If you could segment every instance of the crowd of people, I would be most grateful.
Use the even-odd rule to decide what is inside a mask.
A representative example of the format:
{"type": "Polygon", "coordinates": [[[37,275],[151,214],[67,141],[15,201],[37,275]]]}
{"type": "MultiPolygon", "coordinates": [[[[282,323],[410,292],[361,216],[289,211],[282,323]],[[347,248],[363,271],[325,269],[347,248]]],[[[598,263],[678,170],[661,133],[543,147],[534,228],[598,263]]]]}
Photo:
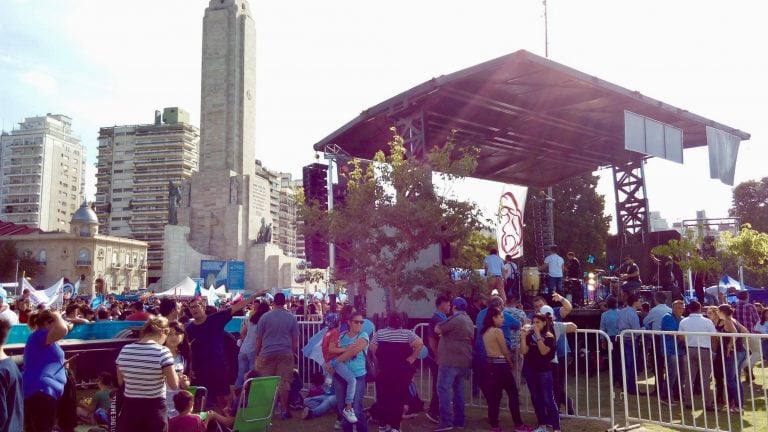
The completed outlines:
{"type": "MultiPolygon", "coordinates": [[[[26,323],[32,331],[25,345],[23,374],[0,349],[1,430],[51,431],[56,426],[65,432],[81,422],[116,431],[226,431],[234,428],[240,394],[249,377],[280,376],[275,418],[288,419],[298,415],[307,421],[334,412],[336,429],[367,432],[373,420],[381,431],[400,432],[402,420],[423,409],[437,432],[467,427],[465,392],[482,393],[487,405],[487,420],[491,431],[500,431],[501,403],[506,393],[510,418],[515,431],[560,431],[560,412],[573,414],[573,403],[565,391],[566,366],[570,353],[566,335],[577,331],[575,324],[564,321],[574,307],[556,292],[551,295],[551,307],[544,296],[533,298],[533,313],[526,313],[514,293],[487,299],[439,296],[423,339],[408,329],[402,314],[390,313],[379,328],[348,304],[335,313],[323,302],[292,302],[279,292],[270,302],[260,292],[249,299],[212,308],[204,297],[182,302],[174,298],[152,299],[125,304],[109,296],[94,312],[84,299],[74,299],[59,310],[31,307],[23,294],[11,309],[0,295],[0,343],[4,343],[14,322],[26,323]],[[97,393],[80,402],[60,342],[74,326],[113,320],[136,321],[142,328],[139,339],[120,350],[115,369],[99,376],[97,393]],[[300,348],[299,321],[306,318],[311,305],[314,318],[323,320],[317,343],[322,359],[304,397],[296,356],[300,348]],[[432,376],[432,398],[424,408],[412,382],[420,359],[432,376]],[[529,393],[537,424],[525,425],[520,413],[520,393],[524,380],[529,393]],[[245,315],[238,340],[224,329],[235,315],[245,315]],[[363,400],[369,381],[376,384],[376,402],[365,410],[363,400]],[[467,388],[471,375],[473,388],[467,388]]],[[[643,304],[638,296],[629,292],[621,308],[613,296],[605,302],[600,328],[614,339],[625,330],[650,330],[723,333],[733,337],[678,336],[625,334],[623,364],[617,343],[614,350],[614,384],[626,387],[629,394],[643,394],[637,378],[640,373],[657,376],[654,394],[665,403],[693,406],[700,393],[702,408],[741,411],[745,399],[740,367],[751,353],[768,354],[768,347],[753,346],[739,334],[768,332],[768,309],[749,302],[745,292],[738,293],[738,303],[704,307],[696,301],[677,300],[668,307],[664,295],[658,292],[653,307],[643,304]]]]}
{"type": "MultiPolygon", "coordinates": [[[[723,336],[685,335],[669,335],[657,334],[651,337],[637,333],[625,333],[623,344],[626,376],[621,376],[621,369],[614,366],[614,385],[621,387],[626,383],[627,394],[657,396],[664,404],[675,405],[681,403],[688,408],[695,408],[695,395],[702,395],[700,408],[712,411],[722,409],[739,414],[744,408],[744,387],[742,379],[742,370],[746,371],[748,380],[752,380],[751,363],[758,361],[768,362],[768,339],[747,338],[743,335],[768,333],[768,310],[758,303],[750,303],[748,291],[738,291],[736,304],[729,304],[723,300],[720,304],[705,306],[696,300],[674,300],[669,307],[665,292],[655,292],[653,306],[643,302],[637,294],[629,294],[624,305],[619,309],[616,299],[607,299],[601,318],[600,328],[612,338],[617,338],[623,330],[649,330],[691,333],[717,333],[723,336]],[[650,392],[645,392],[637,382],[638,373],[654,378],[658,385],[650,392]]],[[[620,365],[621,353],[614,348],[614,365],[620,365]]]]}

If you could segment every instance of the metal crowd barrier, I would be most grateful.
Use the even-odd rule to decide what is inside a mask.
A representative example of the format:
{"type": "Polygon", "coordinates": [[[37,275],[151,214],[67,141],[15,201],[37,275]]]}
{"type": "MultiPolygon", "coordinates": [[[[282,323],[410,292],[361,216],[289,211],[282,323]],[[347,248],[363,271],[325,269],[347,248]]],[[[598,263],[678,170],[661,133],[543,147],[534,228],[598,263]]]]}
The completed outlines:
{"type": "MultiPolygon", "coordinates": [[[[563,377],[566,402],[562,407],[561,416],[598,420],[608,422],[611,426],[615,425],[615,397],[611,379],[614,368],[611,352],[615,346],[610,337],[602,331],[589,329],[579,329],[568,336],[571,353],[564,358],[563,377]],[[572,414],[568,414],[569,403],[573,408],[572,414]]],[[[414,379],[418,392],[425,404],[429,404],[432,394],[432,380],[426,359],[421,359],[414,379]]],[[[467,387],[466,401],[468,406],[485,407],[486,405],[481,391],[473,391],[474,383],[472,374],[467,387]]],[[[530,394],[522,383],[518,381],[519,398],[522,411],[533,412],[530,400],[530,394]]],[[[418,324],[413,330],[427,344],[427,324],[418,324]]]]}
{"type": "Polygon", "coordinates": [[[675,332],[640,330],[625,330],[620,336],[625,421],[627,426],[634,421],[696,431],[726,431],[743,430],[748,426],[763,431],[768,425],[768,379],[766,375],[768,334],[675,332]],[[721,354],[729,351],[729,344],[737,345],[737,341],[746,350],[726,356],[721,354]],[[629,373],[635,372],[636,382],[634,391],[629,373]],[[729,405],[735,405],[741,409],[729,409],[729,405]],[[746,370],[746,379],[742,381],[742,373],[746,370]],[[703,348],[709,341],[709,348],[703,348]],[[670,349],[667,356],[667,345],[670,349]]]}

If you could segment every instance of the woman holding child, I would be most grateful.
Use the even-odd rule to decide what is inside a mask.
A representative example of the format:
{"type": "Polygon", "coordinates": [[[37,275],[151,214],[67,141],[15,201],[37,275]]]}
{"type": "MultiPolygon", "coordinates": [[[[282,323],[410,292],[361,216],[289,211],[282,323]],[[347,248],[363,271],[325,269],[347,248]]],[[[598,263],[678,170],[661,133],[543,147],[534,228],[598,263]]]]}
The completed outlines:
{"type": "MultiPolygon", "coordinates": [[[[355,378],[356,384],[352,405],[357,421],[355,425],[357,432],[368,432],[367,421],[363,408],[362,402],[366,387],[366,370],[365,357],[369,343],[369,335],[362,330],[364,319],[360,312],[353,312],[349,315],[348,330],[341,334],[338,343],[339,348],[345,348],[344,352],[334,359],[333,363],[346,363],[355,378]]],[[[345,395],[348,385],[346,381],[337,374],[334,374],[333,383],[336,395],[345,395]]],[[[345,417],[341,427],[344,432],[353,432],[353,424],[345,417]]],[[[337,397],[339,411],[343,412],[346,406],[344,398],[337,397]]],[[[329,361],[324,364],[326,371],[332,371],[333,367],[329,361]]]]}

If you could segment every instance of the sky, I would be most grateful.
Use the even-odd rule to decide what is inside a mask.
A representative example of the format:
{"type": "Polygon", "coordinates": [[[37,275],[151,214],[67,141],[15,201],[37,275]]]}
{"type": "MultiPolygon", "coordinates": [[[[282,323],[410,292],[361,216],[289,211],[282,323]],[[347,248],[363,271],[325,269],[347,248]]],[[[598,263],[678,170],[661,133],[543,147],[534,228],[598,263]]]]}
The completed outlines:
{"type": "MultiPolygon", "coordinates": [[[[257,29],[256,156],[269,168],[300,176],[302,166],[315,161],[312,145],[358,115],[363,110],[423,82],[522,49],[544,56],[544,23],[542,0],[392,0],[385,2],[358,0],[251,0],[250,7],[257,29]]],[[[193,123],[199,126],[202,20],[207,0],[0,0],[0,126],[8,131],[25,117],[49,113],[67,114],[87,150],[89,165],[86,192],[91,199],[95,190],[95,160],[99,126],[152,123],[154,110],[177,105],[190,112],[193,123]]],[[[549,56],[554,61],[751,134],[752,139],[741,144],[735,182],[766,177],[768,124],[764,100],[768,100],[768,53],[763,47],[768,31],[764,21],[768,4],[760,0],[729,1],[693,0],[548,0],[549,56]]],[[[671,222],[694,218],[696,210],[706,210],[708,217],[725,217],[731,203],[732,188],[710,179],[706,147],[685,151],[683,165],[657,160],[650,160],[645,172],[649,207],[671,222]]],[[[606,212],[614,214],[611,172],[601,173],[600,192],[607,196],[606,212]]]]}

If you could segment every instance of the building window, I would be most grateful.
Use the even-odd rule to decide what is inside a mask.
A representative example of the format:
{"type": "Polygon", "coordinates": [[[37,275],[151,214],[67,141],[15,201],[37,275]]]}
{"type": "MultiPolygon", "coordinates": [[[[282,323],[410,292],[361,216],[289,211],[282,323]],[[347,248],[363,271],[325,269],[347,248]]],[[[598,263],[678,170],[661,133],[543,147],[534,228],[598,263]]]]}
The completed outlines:
{"type": "Polygon", "coordinates": [[[77,260],[77,265],[82,266],[92,265],[91,264],[91,254],[90,250],[86,248],[83,248],[79,250],[77,260]]]}
{"type": "Polygon", "coordinates": [[[37,262],[37,264],[42,265],[46,265],[47,261],[47,252],[44,248],[38,251],[37,262]]]}

